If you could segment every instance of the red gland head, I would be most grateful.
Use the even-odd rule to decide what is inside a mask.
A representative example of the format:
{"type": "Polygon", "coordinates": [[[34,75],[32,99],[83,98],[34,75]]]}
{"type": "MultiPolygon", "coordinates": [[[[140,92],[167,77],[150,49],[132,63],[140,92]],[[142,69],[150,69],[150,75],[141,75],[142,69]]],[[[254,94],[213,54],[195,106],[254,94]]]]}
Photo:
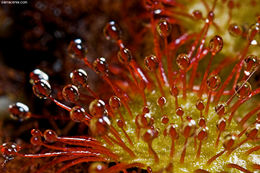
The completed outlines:
{"type": "Polygon", "coordinates": [[[244,73],[246,76],[250,76],[250,75],[259,65],[259,61],[257,56],[253,55],[250,55],[246,57],[243,62],[244,73]]]}
{"type": "Polygon", "coordinates": [[[130,50],[126,48],[123,48],[119,50],[118,55],[118,59],[120,63],[127,65],[130,63],[133,57],[132,58],[132,54],[130,50]]]}
{"type": "Polygon", "coordinates": [[[183,126],[183,130],[182,133],[183,131],[183,135],[186,139],[187,138],[191,136],[195,133],[196,126],[196,122],[195,121],[191,119],[192,120],[187,120],[185,121],[183,126]]]}
{"type": "Polygon", "coordinates": [[[93,66],[96,72],[102,74],[107,74],[108,72],[108,65],[105,58],[103,57],[99,57],[101,58],[97,58],[93,63],[93,66]]]}
{"type": "Polygon", "coordinates": [[[79,98],[79,92],[77,87],[73,85],[69,84],[65,86],[62,91],[62,95],[65,100],[70,102],[75,103],[79,98]]]}
{"type": "Polygon", "coordinates": [[[206,119],[204,117],[200,117],[199,121],[198,122],[200,123],[198,123],[200,127],[205,127],[206,125],[206,119]]]}
{"type": "Polygon", "coordinates": [[[202,19],[203,15],[202,17],[202,12],[199,10],[195,10],[192,12],[194,19],[198,20],[202,19]]]}
{"type": "Polygon", "coordinates": [[[159,130],[157,129],[151,128],[147,130],[143,136],[143,140],[148,143],[152,142],[155,138],[157,138],[159,134],[159,130]]]}
{"type": "Polygon", "coordinates": [[[118,127],[123,128],[125,124],[124,121],[123,121],[119,119],[118,121],[117,119],[117,123],[118,127]]]}
{"type": "Polygon", "coordinates": [[[223,46],[223,41],[222,37],[221,37],[217,35],[215,36],[210,40],[209,47],[209,51],[214,55],[222,50],[223,46]]]}
{"type": "Polygon", "coordinates": [[[226,119],[225,118],[221,118],[217,123],[217,127],[219,130],[220,131],[224,131],[226,127],[226,119]]]}
{"type": "Polygon", "coordinates": [[[236,136],[234,135],[229,135],[225,136],[225,141],[224,139],[223,145],[226,150],[230,150],[233,145],[234,145],[236,138],[236,136]]]}
{"type": "Polygon", "coordinates": [[[85,57],[88,50],[86,46],[86,45],[82,39],[78,38],[74,40],[70,42],[70,43],[67,49],[69,56],[73,58],[79,58],[81,59],[85,57]]]}
{"type": "Polygon", "coordinates": [[[38,129],[32,129],[31,131],[31,135],[34,136],[42,136],[43,135],[41,131],[38,129]]]}
{"type": "Polygon", "coordinates": [[[214,90],[218,89],[221,83],[221,80],[219,76],[217,75],[214,75],[210,76],[207,80],[207,85],[210,90],[214,90]]]}
{"type": "Polygon", "coordinates": [[[169,121],[169,119],[167,115],[163,115],[161,119],[161,121],[163,124],[167,124],[169,121]]]}
{"type": "Polygon", "coordinates": [[[41,136],[32,136],[30,140],[30,143],[33,145],[38,146],[42,145],[42,141],[41,136]]]}
{"type": "Polygon", "coordinates": [[[246,135],[249,139],[253,140],[256,139],[259,135],[260,128],[260,124],[256,123],[253,127],[249,128],[247,132],[246,131],[246,135]]]}
{"type": "Polygon", "coordinates": [[[213,22],[215,15],[213,11],[211,11],[208,13],[207,20],[210,24],[211,23],[213,22]]]}
{"type": "Polygon", "coordinates": [[[168,125],[166,130],[167,134],[169,134],[170,135],[172,139],[178,139],[179,137],[179,135],[177,131],[178,127],[178,125],[176,124],[170,123],[172,124],[168,125]]]}
{"type": "Polygon", "coordinates": [[[183,53],[182,53],[178,55],[176,61],[177,64],[180,69],[183,70],[187,69],[190,64],[190,59],[187,54],[183,53]]]}
{"type": "Polygon", "coordinates": [[[215,107],[215,112],[221,117],[226,114],[227,110],[228,109],[226,104],[222,103],[221,103],[216,106],[215,107]]]}
{"type": "Polygon", "coordinates": [[[18,153],[21,149],[22,148],[18,145],[14,143],[4,143],[0,146],[0,150],[4,159],[6,160],[10,160],[14,159],[14,158],[18,153]]]}
{"type": "Polygon", "coordinates": [[[243,32],[241,26],[238,25],[234,23],[234,24],[229,25],[228,30],[231,35],[236,37],[237,36],[241,36],[243,32]]]}
{"type": "Polygon", "coordinates": [[[73,71],[70,74],[71,82],[78,87],[86,85],[87,83],[88,76],[85,70],[81,69],[77,69],[73,71]]]}
{"type": "Polygon", "coordinates": [[[173,96],[177,97],[179,93],[179,92],[178,88],[174,85],[172,85],[170,92],[173,96]]]}
{"type": "Polygon", "coordinates": [[[91,118],[86,114],[88,113],[86,113],[84,108],[80,106],[75,106],[71,109],[70,114],[71,121],[72,120],[76,122],[89,121],[91,118]]]}
{"type": "Polygon", "coordinates": [[[153,117],[151,117],[151,115],[147,113],[145,114],[140,114],[136,116],[135,122],[138,126],[143,128],[147,128],[153,125],[154,121],[153,117]]]}
{"type": "Polygon", "coordinates": [[[150,112],[150,108],[149,110],[148,106],[144,106],[142,112],[144,114],[148,114],[150,112]]]}
{"type": "Polygon", "coordinates": [[[111,123],[109,117],[105,115],[101,116],[103,117],[94,117],[90,120],[90,124],[89,127],[92,135],[97,136],[103,136],[107,134],[110,128],[111,123]]]}
{"type": "Polygon", "coordinates": [[[28,119],[31,115],[31,114],[27,105],[24,104],[19,102],[14,103],[16,104],[9,105],[9,109],[10,115],[11,118],[16,120],[23,121],[26,119],[28,119]]]}
{"type": "Polygon", "coordinates": [[[52,91],[51,87],[48,81],[44,80],[39,80],[34,82],[36,83],[33,86],[33,91],[36,96],[41,99],[45,99],[50,96],[50,95],[52,91]]]}
{"type": "Polygon", "coordinates": [[[58,139],[58,137],[55,131],[48,129],[49,130],[45,130],[43,136],[46,141],[50,143],[56,142],[58,139]]]}
{"type": "Polygon", "coordinates": [[[161,19],[157,25],[157,31],[161,37],[166,38],[169,36],[172,30],[172,27],[170,23],[165,19],[161,19]]]}
{"type": "Polygon", "coordinates": [[[155,8],[160,2],[159,0],[143,0],[144,7],[148,10],[151,10],[155,8]]]}
{"type": "Polygon", "coordinates": [[[207,138],[208,134],[208,128],[206,127],[200,127],[197,131],[197,136],[198,140],[202,141],[203,140],[207,138]]]}
{"type": "Polygon", "coordinates": [[[105,36],[107,40],[114,40],[116,41],[120,39],[121,35],[121,31],[119,27],[116,23],[115,21],[110,21],[110,22],[105,25],[107,26],[105,26],[103,31],[105,36]]]}
{"type": "Polygon", "coordinates": [[[120,108],[121,104],[120,98],[119,98],[116,96],[112,96],[111,98],[110,96],[109,103],[109,104],[111,108],[116,110],[116,109],[120,108]]]}
{"type": "Polygon", "coordinates": [[[159,66],[159,62],[158,58],[154,55],[150,55],[150,56],[145,57],[144,62],[147,69],[151,71],[155,71],[158,67],[159,66]]]}
{"type": "Polygon", "coordinates": [[[204,100],[199,99],[201,100],[198,100],[196,104],[196,108],[201,111],[205,108],[203,101],[204,100]]]}
{"type": "Polygon", "coordinates": [[[251,93],[252,89],[250,83],[246,81],[242,80],[244,81],[242,81],[238,83],[237,84],[235,88],[236,93],[239,98],[242,99],[248,97],[251,93]]]}
{"type": "Polygon", "coordinates": [[[167,101],[165,97],[159,97],[157,101],[157,104],[161,107],[163,107],[166,103],[167,101]]]}
{"type": "Polygon", "coordinates": [[[104,101],[99,99],[96,99],[92,101],[89,106],[89,111],[91,115],[97,117],[101,117],[105,114],[107,114],[106,106],[104,101]]]}
{"type": "Polygon", "coordinates": [[[104,172],[107,168],[108,166],[105,164],[101,162],[97,162],[95,163],[91,163],[88,169],[88,172],[91,173],[99,173],[104,172]]]}
{"type": "Polygon", "coordinates": [[[251,25],[249,29],[247,35],[247,39],[252,43],[250,44],[254,44],[256,43],[252,42],[253,41],[256,36],[257,38],[258,33],[259,35],[260,30],[260,26],[257,22],[256,24],[251,25]]]}
{"type": "Polygon", "coordinates": [[[182,107],[178,107],[176,110],[176,114],[181,117],[183,116],[184,112],[183,108],[182,107]]]}
{"type": "Polygon", "coordinates": [[[39,69],[37,69],[33,70],[30,74],[30,83],[33,84],[34,84],[35,81],[40,80],[44,80],[48,81],[49,79],[49,77],[46,73],[39,69]]]}

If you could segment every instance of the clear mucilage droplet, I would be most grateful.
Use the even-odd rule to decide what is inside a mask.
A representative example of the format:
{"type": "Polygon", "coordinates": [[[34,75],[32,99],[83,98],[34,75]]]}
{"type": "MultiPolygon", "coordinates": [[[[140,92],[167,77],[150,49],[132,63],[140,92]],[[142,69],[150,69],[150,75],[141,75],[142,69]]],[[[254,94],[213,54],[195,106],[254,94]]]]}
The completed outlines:
{"type": "Polygon", "coordinates": [[[217,75],[211,75],[207,80],[207,85],[209,89],[214,91],[214,90],[218,89],[219,85],[220,87],[221,81],[221,80],[219,76],[217,75]]]}
{"type": "Polygon", "coordinates": [[[127,65],[131,62],[132,58],[132,54],[130,50],[126,48],[123,48],[119,50],[118,55],[118,59],[120,63],[127,65]]]}
{"type": "Polygon", "coordinates": [[[147,69],[151,71],[155,71],[158,67],[159,65],[159,61],[157,57],[153,55],[151,55],[146,57],[145,56],[144,62],[147,69]]]}
{"type": "Polygon", "coordinates": [[[259,61],[257,56],[253,55],[250,55],[246,57],[243,62],[244,72],[244,73],[246,76],[250,76],[250,75],[259,65],[259,61]]]}
{"type": "Polygon", "coordinates": [[[183,53],[182,53],[178,55],[176,61],[177,64],[180,69],[183,70],[187,69],[190,64],[190,59],[187,54],[183,53]]]}
{"type": "Polygon", "coordinates": [[[229,134],[225,136],[224,139],[223,145],[225,149],[229,151],[234,144],[236,139],[236,136],[234,135],[229,134]]]}
{"type": "Polygon", "coordinates": [[[73,71],[70,74],[71,82],[78,87],[81,87],[85,85],[86,84],[87,84],[88,75],[87,74],[85,70],[81,69],[77,69],[73,71]]]}
{"type": "Polygon", "coordinates": [[[121,103],[120,98],[116,97],[117,96],[112,96],[111,98],[110,96],[109,103],[110,107],[112,107],[112,109],[116,109],[115,110],[119,108],[121,105],[121,103]]]}
{"type": "Polygon", "coordinates": [[[196,122],[192,119],[190,120],[185,120],[185,123],[184,121],[182,132],[184,137],[187,138],[191,136],[195,133],[196,127],[196,122]]]}
{"type": "Polygon", "coordinates": [[[38,146],[42,145],[42,140],[41,136],[32,136],[30,140],[30,143],[35,146],[38,146]]]}
{"type": "Polygon", "coordinates": [[[242,81],[238,83],[237,84],[235,88],[236,94],[240,99],[246,98],[247,97],[251,94],[252,88],[250,83],[246,81],[242,80],[244,81],[242,81]]]}
{"type": "Polygon", "coordinates": [[[105,163],[99,162],[93,162],[95,163],[91,163],[88,169],[88,172],[91,173],[100,173],[104,172],[107,168],[108,167],[105,163]]]}
{"type": "Polygon", "coordinates": [[[176,98],[178,96],[179,92],[178,88],[174,85],[173,84],[170,90],[171,95],[175,96],[176,98]]]}
{"type": "Polygon", "coordinates": [[[196,108],[201,111],[205,108],[203,101],[204,100],[199,99],[201,100],[198,100],[196,104],[196,108]]]}
{"type": "Polygon", "coordinates": [[[168,125],[166,129],[166,134],[170,135],[172,139],[177,139],[179,136],[178,132],[177,128],[178,130],[178,126],[179,125],[175,124],[172,123],[168,125]]]}
{"type": "Polygon", "coordinates": [[[17,102],[17,103],[10,105],[9,106],[10,117],[13,119],[21,121],[25,121],[24,120],[29,118],[31,114],[29,110],[28,106],[20,102],[17,102]]]}
{"type": "Polygon", "coordinates": [[[102,74],[107,74],[108,72],[108,65],[105,58],[103,57],[99,57],[101,58],[97,58],[93,63],[93,66],[96,72],[102,74]]]}
{"type": "Polygon", "coordinates": [[[97,136],[102,136],[108,133],[111,123],[109,117],[105,115],[97,117],[93,117],[90,121],[90,123],[89,127],[92,134],[92,135],[97,136]]]}
{"type": "Polygon", "coordinates": [[[79,99],[79,95],[80,95],[77,87],[73,85],[69,84],[65,86],[62,91],[63,98],[68,101],[74,103],[79,99]]]}
{"type": "Polygon", "coordinates": [[[52,143],[57,141],[58,140],[58,136],[55,131],[48,129],[49,130],[45,130],[43,134],[43,136],[46,142],[47,141],[48,143],[52,143]]]}
{"type": "Polygon", "coordinates": [[[74,40],[70,42],[70,43],[67,49],[68,53],[71,58],[79,58],[81,59],[85,57],[87,53],[88,49],[87,49],[86,45],[82,39],[78,38],[74,40]]]}
{"type": "Polygon", "coordinates": [[[0,147],[1,155],[2,153],[3,158],[7,161],[14,159],[14,158],[21,149],[21,147],[15,143],[3,143],[0,147]]]}
{"type": "Polygon", "coordinates": [[[203,15],[202,17],[202,12],[199,10],[194,10],[192,13],[192,14],[194,18],[194,19],[198,20],[202,19],[203,15]]]}
{"type": "Polygon", "coordinates": [[[37,69],[33,70],[30,74],[30,83],[32,84],[36,83],[34,82],[38,80],[43,80],[48,81],[49,79],[49,77],[46,73],[39,69],[37,69]]]}
{"type": "Polygon", "coordinates": [[[33,86],[33,91],[35,95],[41,99],[45,99],[50,96],[50,95],[52,91],[51,87],[48,81],[44,80],[39,80],[35,82],[33,86]]]}
{"type": "Polygon", "coordinates": [[[235,37],[240,36],[242,35],[243,31],[241,27],[242,26],[240,26],[236,24],[231,24],[230,26],[229,24],[228,30],[231,35],[235,37]]]}
{"type": "Polygon", "coordinates": [[[212,54],[215,54],[221,51],[223,47],[223,41],[222,37],[221,37],[217,35],[213,37],[210,41],[209,45],[209,49],[212,54]]]}
{"type": "Polygon", "coordinates": [[[107,114],[107,109],[106,111],[105,103],[104,101],[99,99],[96,99],[92,101],[89,105],[89,111],[91,115],[96,117],[103,116],[105,114],[107,114]]]}
{"type": "Polygon", "coordinates": [[[104,28],[104,30],[103,31],[105,36],[107,40],[114,40],[116,41],[120,39],[121,35],[121,30],[118,25],[117,25],[115,21],[111,21],[109,22],[108,22],[104,28]]]}
{"type": "Polygon", "coordinates": [[[72,120],[76,122],[88,121],[92,118],[88,117],[88,115],[86,113],[85,109],[83,107],[79,106],[75,106],[71,109],[70,114],[71,121],[72,120]]]}
{"type": "Polygon", "coordinates": [[[228,108],[226,104],[225,103],[221,103],[216,106],[215,107],[215,111],[220,117],[224,116],[227,112],[228,108]]]}
{"type": "Polygon", "coordinates": [[[156,30],[157,28],[157,31],[161,37],[166,38],[169,36],[172,30],[172,27],[170,23],[165,19],[161,19],[157,25],[156,30]]]}
{"type": "Polygon", "coordinates": [[[247,34],[247,38],[250,42],[251,45],[259,45],[260,43],[260,24],[258,23],[251,25],[249,29],[247,34]]]}

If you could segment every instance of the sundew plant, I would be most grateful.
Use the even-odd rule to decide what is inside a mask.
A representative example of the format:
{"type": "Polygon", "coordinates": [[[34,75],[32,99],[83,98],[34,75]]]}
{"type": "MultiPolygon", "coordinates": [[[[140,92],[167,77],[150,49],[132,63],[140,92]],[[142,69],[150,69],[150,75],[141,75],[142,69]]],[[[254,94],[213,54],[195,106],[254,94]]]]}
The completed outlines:
{"type": "Polygon", "coordinates": [[[34,95],[40,99],[55,103],[57,108],[66,110],[65,115],[48,116],[34,114],[28,106],[20,102],[9,105],[9,111],[12,118],[17,120],[24,121],[28,119],[49,119],[55,122],[62,121],[76,129],[65,135],[58,129],[31,129],[31,139],[18,144],[11,141],[7,141],[1,145],[1,152],[4,159],[1,169],[10,172],[51,172],[124,173],[139,173],[143,172],[152,173],[181,173],[185,172],[206,173],[242,172],[251,173],[260,171],[260,100],[259,96],[260,88],[258,75],[259,71],[260,35],[260,1],[256,0],[146,0],[141,1],[135,4],[140,11],[139,15],[128,21],[140,22],[139,28],[131,31],[135,31],[131,38],[124,37],[126,31],[120,26],[122,22],[111,19],[104,27],[103,34],[105,38],[112,42],[118,52],[110,57],[89,57],[87,50],[88,40],[76,38],[67,44],[66,54],[76,61],[80,62],[82,66],[73,70],[69,75],[70,83],[57,89],[54,79],[41,69],[36,69],[30,73],[30,81],[34,95]],[[96,72],[99,83],[95,85],[90,83],[88,71],[96,72]],[[16,170],[8,169],[13,163],[18,165],[16,170]],[[24,165],[18,164],[14,160],[24,161],[24,165]]]}

